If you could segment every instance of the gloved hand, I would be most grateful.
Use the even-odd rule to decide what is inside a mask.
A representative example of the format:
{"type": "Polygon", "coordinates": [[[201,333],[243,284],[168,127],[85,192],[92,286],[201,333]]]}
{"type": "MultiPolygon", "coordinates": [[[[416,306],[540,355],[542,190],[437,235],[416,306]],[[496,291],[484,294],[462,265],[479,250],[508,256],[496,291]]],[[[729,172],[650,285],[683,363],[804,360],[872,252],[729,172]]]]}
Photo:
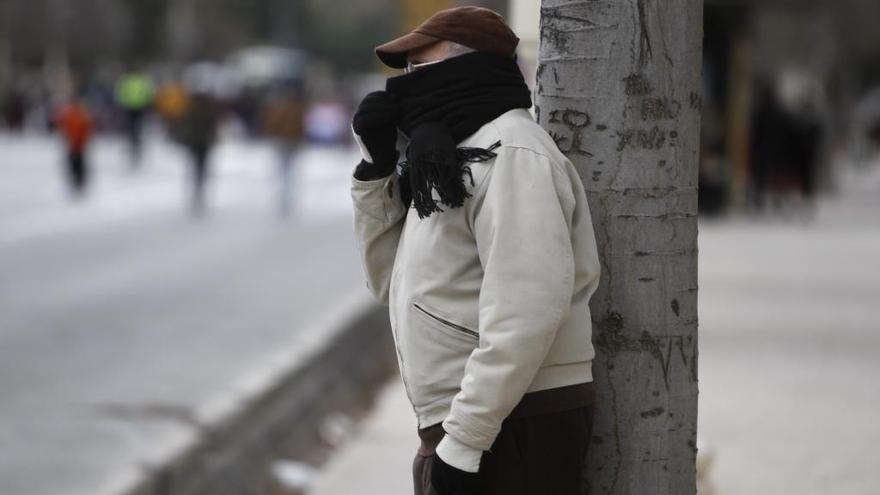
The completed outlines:
{"type": "Polygon", "coordinates": [[[352,122],[352,128],[362,147],[365,161],[372,163],[378,167],[391,171],[396,167],[398,156],[396,148],[397,136],[397,121],[398,105],[395,95],[386,91],[375,91],[365,96],[355,112],[352,122]]]}
{"type": "Polygon", "coordinates": [[[431,461],[431,485],[438,495],[482,495],[486,492],[485,481],[481,473],[472,473],[461,470],[446,463],[435,451],[431,461]]]}

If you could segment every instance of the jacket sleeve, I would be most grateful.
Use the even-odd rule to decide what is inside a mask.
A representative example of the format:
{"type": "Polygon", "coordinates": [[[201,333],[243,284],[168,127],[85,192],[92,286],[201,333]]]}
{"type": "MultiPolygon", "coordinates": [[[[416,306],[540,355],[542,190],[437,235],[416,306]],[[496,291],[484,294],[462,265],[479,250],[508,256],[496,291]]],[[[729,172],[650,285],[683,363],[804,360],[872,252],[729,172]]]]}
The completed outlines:
{"type": "Polygon", "coordinates": [[[361,180],[354,173],[351,178],[351,193],[354,209],[354,227],[356,235],[356,241],[366,279],[366,285],[381,304],[388,306],[388,294],[392,269],[406,211],[399,194],[397,185],[398,177],[396,173],[392,173],[387,176],[368,180],[361,180]]]}
{"type": "Polygon", "coordinates": [[[574,256],[570,232],[575,204],[575,197],[569,176],[546,156],[521,148],[500,148],[481,201],[474,209],[473,225],[479,257],[484,271],[479,299],[479,345],[468,358],[459,394],[455,396],[449,414],[443,423],[444,430],[458,441],[481,450],[488,450],[500,430],[502,422],[526,392],[554,341],[558,327],[570,310],[575,272],[574,256]]]}

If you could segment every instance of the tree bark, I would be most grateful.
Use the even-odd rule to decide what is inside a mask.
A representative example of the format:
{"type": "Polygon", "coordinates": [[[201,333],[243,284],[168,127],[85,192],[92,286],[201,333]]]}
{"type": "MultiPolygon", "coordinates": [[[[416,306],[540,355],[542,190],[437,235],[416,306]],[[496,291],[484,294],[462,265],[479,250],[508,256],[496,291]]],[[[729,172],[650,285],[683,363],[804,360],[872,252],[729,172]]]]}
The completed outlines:
{"type": "Polygon", "coordinates": [[[601,283],[592,300],[593,340],[597,353],[593,368],[598,394],[597,417],[586,467],[586,494],[652,494],[691,495],[696,493],[697,367],[697,182],[701,98],[702,0],[542,0],[536,106],[537,119],[577,168],[587,191],[603,269],[601,283]]]}

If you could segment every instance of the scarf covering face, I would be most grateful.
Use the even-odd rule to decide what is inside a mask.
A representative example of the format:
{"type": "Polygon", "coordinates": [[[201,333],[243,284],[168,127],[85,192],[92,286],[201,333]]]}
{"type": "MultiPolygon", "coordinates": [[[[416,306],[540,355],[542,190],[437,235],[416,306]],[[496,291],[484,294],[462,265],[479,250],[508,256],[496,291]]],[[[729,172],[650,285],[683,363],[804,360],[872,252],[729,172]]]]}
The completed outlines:
{"type": "Polygon", "coordinates": [[[465,173],[473,180],[466,162],[483,161],[496,156],[492,151],[501,143],[496,143],[488,148],[456,148],[457,144],[474,133],[486,123],[514,108],[529,108],[532,104],[529,90],[513,57],[484,52],[472,52],[426,66],[412,73],[389,78],[385,89],[397,97],[399,104],[398,127],[410,139],[402,169],[400,184],[401,197],[408,208],[412,202],[421,219],[442,211],[433,196],[433,190],[437,191],[441,203],[453,208],[463,206],[465,198],[470,197],[463,182],[465,173]]]}

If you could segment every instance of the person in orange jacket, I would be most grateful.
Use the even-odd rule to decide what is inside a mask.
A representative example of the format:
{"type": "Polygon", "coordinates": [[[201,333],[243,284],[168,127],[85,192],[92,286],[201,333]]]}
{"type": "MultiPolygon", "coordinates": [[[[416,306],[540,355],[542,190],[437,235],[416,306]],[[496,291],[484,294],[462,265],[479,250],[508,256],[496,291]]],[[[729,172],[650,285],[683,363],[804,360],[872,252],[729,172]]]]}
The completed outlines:
{"type": "Polygon", "coordinates": [[[88,167],[85,155],[86,148],[92,137],[94,126],[93,119],[84,103],[77,99],[73,99],[60,109],[56,117],[56,124],[65,141],[67,150],[67,175],[72,192],[77,196],[81,196],[85,191],[88,178],[88,167]]]}

